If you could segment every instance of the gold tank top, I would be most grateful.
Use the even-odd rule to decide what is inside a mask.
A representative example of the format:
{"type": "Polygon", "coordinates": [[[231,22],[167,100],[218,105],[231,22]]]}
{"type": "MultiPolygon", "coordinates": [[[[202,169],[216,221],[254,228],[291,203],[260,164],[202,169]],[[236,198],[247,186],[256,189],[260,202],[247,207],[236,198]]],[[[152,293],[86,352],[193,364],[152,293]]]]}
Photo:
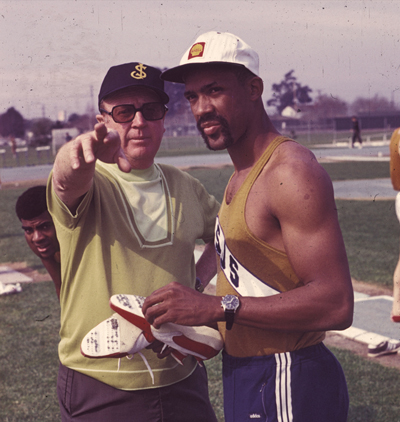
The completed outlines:
{"type": "MultiPolygon", "coordinates": [[[[217,295],[234,294],[240,296],[267,296],[295,289],[301,285],[291,266],[286,253],[274,248],[252,234],[245,221],[245,208],[248,195],[254,183],[275,150],[281,143],[292,140],[279,135],[268,147],[248,175],[228,206],[226,199],[226,191],[217,219],[215,234],[215,244],[219,257],[217,285],[217,295]]],[[[224,339],[226,352],[232,356],[239,357],[259,356],[298,350],[321,342],[325,336],[325,332],[294,332],[272,331],[241,325],[235,323],[230,331],[225,330],[225,322],[219,322],[219,329],[224,339]]]]}

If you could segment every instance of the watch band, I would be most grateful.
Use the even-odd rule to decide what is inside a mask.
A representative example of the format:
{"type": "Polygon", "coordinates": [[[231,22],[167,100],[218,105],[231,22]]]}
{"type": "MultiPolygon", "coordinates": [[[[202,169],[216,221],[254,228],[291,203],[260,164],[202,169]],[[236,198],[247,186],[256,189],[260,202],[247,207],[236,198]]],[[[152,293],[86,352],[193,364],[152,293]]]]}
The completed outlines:
{"type": "Polygon", "coordinates": [[[226,330],[231,330],[234,322],[235,314],[240,305],[240,302],[238,296],[229,294],[222,298],[221,305],[224,310],[224,313],[226,325],[226,330]]]}
{"type": "Polygon", "coordinates": [[[234,310],[230,310],[226,309],[225,312],[226,330],[231,330],[233,326],[235,314],[235,312],[234,310]]]}

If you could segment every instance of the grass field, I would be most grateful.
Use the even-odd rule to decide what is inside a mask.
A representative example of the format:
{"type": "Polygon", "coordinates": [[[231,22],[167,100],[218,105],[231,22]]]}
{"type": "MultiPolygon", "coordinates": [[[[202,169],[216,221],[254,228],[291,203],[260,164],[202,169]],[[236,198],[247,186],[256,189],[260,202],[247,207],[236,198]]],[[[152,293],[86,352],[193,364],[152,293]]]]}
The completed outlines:
{"type": "MultiPolygon", "coordinates": [[[[0,348],[0,422],[55,422],[60,421],[58,405],[55,389],[58,365],[57,352],[59,321],[59,305],[51,282],[43,282],[24,286],[22,294],[0,297],[0,333],[1,337],[0,348]]],[[[400,421],[400,407],[398,399],[398,387],[400,383],[400,371],[384,367],[376,363],[372,363],[357,356],[348,351],[331,348],[341,363],[347,378],[350,400],[349,422],[393,422],[400,421]]],[[[219,422],[223,422],[221,363],[220,355],[206,363],[209,376],[209,388],[210,398],[216,412],[219,422]]]]}
{"type": "MultiPolygon", "coordinates": [[[[60,421],[55,389],[58,363],[57,355],[59,306],[52,283],[45,282],[24,286],[22,294],[0,297],[0,422],[21,422],[60,421]]],[[[348,254],[352,276],[357,279],[387,286],[391,285],[391,280],[398,253],[399,234],[392,201],[337,201],[337,207],[348,254]]],[[[350,398],[349,422],[400,422],[400,410],[398,398],[398,387],[400,383],[400,372],[365,360],[345,350],[332,349],[342,365],[348,382],[350,398]]],[[[0,190],[0,262],[15,262],[24,261],[40,270],[42,264],[30,251],[25,242],[21,228],[14,212],[15,201],[25,188],[0,190]]],[[[388,163],[371,163],[349,164],[329,163],[325,167],[333,179],[343,178],[352,179],[386,177],[388,163]]],[[[221,200],[225,185],[232,172],[231,166],[220,169],[195,169],[189,172],[199,178],[211,193],[221,200]]],[[[210,396],[220,422],[223,422],[221,371],[220,356],[206,363],[209,374],[210,396]]]]}

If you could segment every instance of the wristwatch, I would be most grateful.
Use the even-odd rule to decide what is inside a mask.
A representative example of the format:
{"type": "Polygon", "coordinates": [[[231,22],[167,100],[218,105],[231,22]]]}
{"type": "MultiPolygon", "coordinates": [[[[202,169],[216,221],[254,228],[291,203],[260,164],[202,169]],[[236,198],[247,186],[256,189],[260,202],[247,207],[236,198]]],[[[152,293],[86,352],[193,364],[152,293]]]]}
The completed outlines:
{"type": "Polygon", "coordinates": [[[240,302],[238,297],[234,295],[230,295],[228,294],[222,298],[221,305],[225,313],[226,328],[227,330],[231,330],[232,326],[233,326],[234,318],[236,312],[240,305],[240,302]]]}

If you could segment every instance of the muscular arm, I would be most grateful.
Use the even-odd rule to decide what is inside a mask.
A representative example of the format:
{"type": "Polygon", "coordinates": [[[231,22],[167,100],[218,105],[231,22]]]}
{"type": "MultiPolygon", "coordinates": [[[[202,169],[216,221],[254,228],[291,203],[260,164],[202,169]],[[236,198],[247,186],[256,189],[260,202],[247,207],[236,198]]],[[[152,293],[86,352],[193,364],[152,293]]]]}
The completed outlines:
{"type": "MultiPolygon", "coordinates": [[[[303,286],[285,293],[267,298],[243,299],[243,305],[237,316],[241,323],[263,328],[283,330],[310,331],[341,329],[347,328],[351,324],[353,307],[353,293],[345,249],[337,217],[332,185],[324,170],[313,160],[307,160],[307,154],[302,161],[284,160],[277,170],[272,174],[266,190],[273,191],[274,195],[264,202],[267,212],[275,218],[279,225],[279,235],[274,238],[275,246],[286,252],[292,267],[303,286]]],[[[265,219],[269,218],[267,213],[265,219]]]]}
{"type": "MultiPolygon", "coordinates": [[[[257,191],[256,212],[249,212],[246,207],[246,218],[251,230],[268,243],[286,252],[290,262],[302,286],[293,290],[269,297],[241,297],[241,305],[235,318],[236,323],[269,330],[292,331],[318,331],[347,328],[351,324],[353,307],[353,295],[347,259],[335,208],[332,185],[324,170],[315,162],[311,161],[299,151],[295,152],[300,155],[300,160],[281,159],[275,169],[262,173],[259,185],[263,187],[257,191]]],[[[174,285],[165,288],[149,297],[144,310],[149,321],[157,325],[170,321],[188,325],[200,325],[224,320],[223,310],[220,306],[220,298],[210,298],[207,302],[202,298],[192,293],[189,300],[191,309],[185,310],[183,293],[178,286],[174,285]],[[176,302],[179,310],[173,309],[176,302]],[[198,314],[194,313],[192,309],[198,309],[198,314]],[[150,306],[159,303],[155,308],[150,306]]]]}
{"type": "Polygon", "coordinates": [[[53,178],[54,188],[57,195],[68,207],[74,213],[83,195],[89,190],[93,180],[96,159],[109,163],[117,163],[122,171],[130,171],[131,167],[122,150],[119,135],[114,131],[108,131],[103,122],[95,125],[94,131],[79,136],[74,140],[64,145],[58,153],[55,162],[53,172],[53,178]]]}

